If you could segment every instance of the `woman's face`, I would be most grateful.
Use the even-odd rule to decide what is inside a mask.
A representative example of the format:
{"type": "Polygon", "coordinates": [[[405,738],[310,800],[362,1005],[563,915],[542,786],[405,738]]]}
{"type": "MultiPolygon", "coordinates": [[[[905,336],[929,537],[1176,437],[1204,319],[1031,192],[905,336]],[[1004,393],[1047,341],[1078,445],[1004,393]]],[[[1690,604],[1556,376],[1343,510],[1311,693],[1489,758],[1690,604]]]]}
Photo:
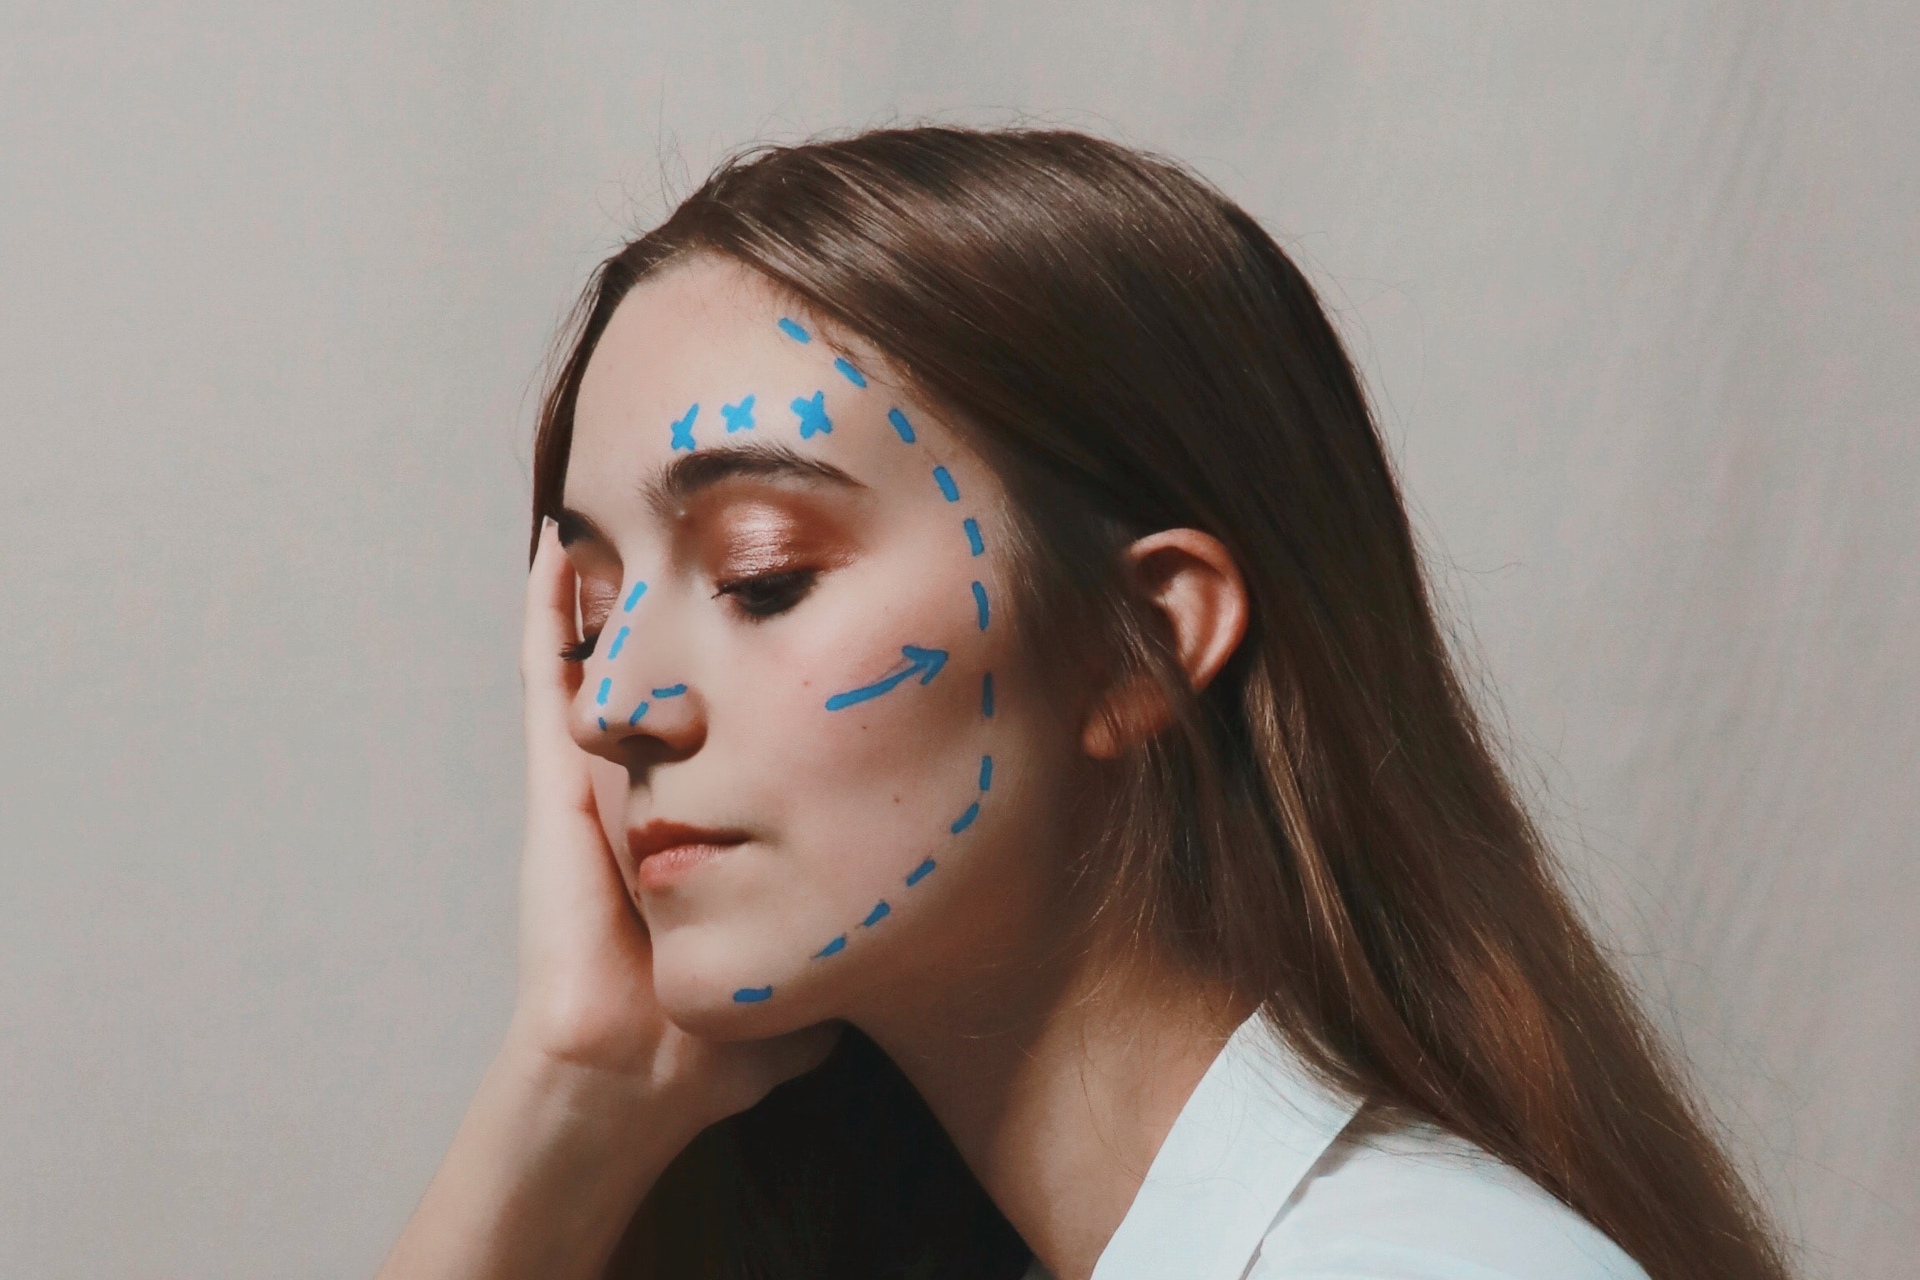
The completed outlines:
{"type": "Polygon", "coordinates": [[[581,582],[582,636],[596,638],[573,706],[572,733],[591,755],[597,806],[629,893],[652,937],[656,990],[669,1017],[697,1034],[734,1039],[939,1000],[937,989],[987,965],[1015,965],[1058,924],[1059,815],[1078,736],[1049,705],[1010,622],[1005,490],[956,433],[903,391],[874,354],[820,328],[746,267],[696,257],[642,283],[620,304],[587,366],[577,404],[560,531],[581,582]],[[674,854],[639,867],[648,849],[691,844],[722,851],[663,875],[674,854]]]}

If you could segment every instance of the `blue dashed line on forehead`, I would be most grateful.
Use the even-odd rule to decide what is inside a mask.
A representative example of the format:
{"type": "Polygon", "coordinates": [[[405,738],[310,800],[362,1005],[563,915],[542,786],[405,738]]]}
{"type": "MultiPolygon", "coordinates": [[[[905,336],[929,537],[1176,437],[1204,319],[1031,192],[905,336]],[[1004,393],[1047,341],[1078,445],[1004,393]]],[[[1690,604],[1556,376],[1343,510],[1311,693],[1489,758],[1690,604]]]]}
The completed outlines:
{"type": "Polygon", "coordinates": [[[672,439],[670,451],[683,449],[693,451],[697,448],[692,431],[700,406],[694,402],[681,419],[671,424],[672,439]]]}
{"type": "Polygon", "coordinates": [[[651,691],[653,697],[662,699],[680,696],[686,692],[688,686],[683,683],[665,687],[655,688],[651,691]]]}
{"type": "Polygon", "coordinates": [[[963,522],[963,527],[967,537],[972,555],[977,556],[983,554],[985,548],[981,533],[976,520],[972,517],[967,517],[963,522]]]}
{"type": "Polygon", "coordinates": [[[720,411],[728,433],[740,430],[752,430],[755,426],[752,412],[756,397],[750,393],[737,404],[723,404],[720,411]]]}
{"type": "Polygon", "coordinates": [[[990,613],[987,592],[982,583],[976,581],[971,584],[976,606],[977,621],[979,629],[983,631],[989,627],[990,613]]]}
{"type": "Polygon", "coordinates": [[[616,634],[607,655],[609,660],[617,658],[624,644],[630,633],[630,628],[622,626],[616,634]]]}
{"type": "Polygon", "coordinates": [[[933,470],[933,476],[945,499],[950,502],[958,502],[960,495],[958,489],[952,477],[944,466],[936,466],[933,470]]]}
{"type": "Polygon", "coordinates": [[[647,590],[647,584],[643,581],[637,581],[623,604],[623,611],[630,612],[636,605],[647,590]]]}
{"type": "Polygon", "coordinates": [[[773,989],[770,985],[762,988],[742,988],[735,991],[733,998],[735,1002],[748,1003],[765,1001],[771,997],[773,989]]]}
{"type": "Polygon", "coordinates": [[[906,886],[911,887],[935,868],[935,859],[928,858],[904,879],[906,886]]]}
{"type": "Polygon", "coordinates": [[[803,344],[810,342],[811,338],[807,330],[796,322],[789,318],[783,317],[778,322],[778,327],[790,337],[803,344]]]}
{"type": "Polygon", "coordinates": [[[601,680],[596,697],[596,705],[606,706],[610,692],[612,681],[609,676],[601,680]]]}
{"type": "Polygon", "coordinates": [[[813,958],[824,958],[837,953],[846,946],[846,935],[840,935],[833,939],[820,951],[816,953],[813,958]]]}
{"type": "Polygon", "coordinates": [[[867,379],[861,371],[844,357],[837,357],[834,362],[834,368],[857,387],[863,388],[867,387],[867,379]]]}
{"type": "Polygon", "coordinates": [[[805,439],[817,433],[832,433],[832,423],[824,409],[824,392],[818,390],[809,398],[795,398],[791,403],[792,410],[799,417],[800,438],[805,439]]]}
{"type": "Polygon", "coordinates": [[[957,835],[969,827],[979,815],[980,807],[979,802],[974,802],[950,825],[950,832],[957,835]]]}
{"type": "Polygon", "coordinates": [[[890,409],[887,418],[903,442],[910,444],[914,443],[916,438],[914,431],[907,417],[901,409],[895,407],[890,409]]]}
{"type": "Polygon", "coordinates": [[[871,927],[891,912],[890,905],[883,900],[878,902],[866,918],[862,922],[862,927],[871,927]]]}

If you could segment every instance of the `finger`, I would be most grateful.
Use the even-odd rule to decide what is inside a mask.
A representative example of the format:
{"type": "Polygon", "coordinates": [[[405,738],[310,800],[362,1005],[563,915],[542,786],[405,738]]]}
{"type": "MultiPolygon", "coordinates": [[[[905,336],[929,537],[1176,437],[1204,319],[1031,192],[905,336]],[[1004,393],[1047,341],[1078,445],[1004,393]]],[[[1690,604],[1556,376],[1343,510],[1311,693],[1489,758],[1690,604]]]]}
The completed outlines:
{"type": "Polygon", "coordinates": [[[561,656],[563,648],[578,639],[575,620],[577,577],[558,539],[557,525],[548,517],[543,526],[528,581],[523,626],[521,672],[531,714],[536,708],[548,718],[558,713],[562,724],[579,676],[561,656]]]}

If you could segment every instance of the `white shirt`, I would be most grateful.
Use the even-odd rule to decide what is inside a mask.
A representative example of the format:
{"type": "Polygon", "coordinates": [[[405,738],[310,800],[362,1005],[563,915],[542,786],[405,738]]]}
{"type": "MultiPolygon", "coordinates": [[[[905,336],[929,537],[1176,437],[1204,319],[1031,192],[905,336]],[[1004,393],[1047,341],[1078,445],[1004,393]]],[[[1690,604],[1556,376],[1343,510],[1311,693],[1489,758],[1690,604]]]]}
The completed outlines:
{"type": "MultiPolygon", "coordinates": [[[[1238,1027],[1183,1106],[1127,1213],[1097,1261],[1091,1280],[1562,1280],[1647,1280],[1644,1271],[1608,1238],[1519,1172],[1478,1148],[1428,1125],[1363,1136],[1342,1135],[1361,1103],[1318,1084],[1257,1012],[1238,1027]]],[[[1036,1259],[1023,1280],[1053,1280],[1036,1259]]]]}

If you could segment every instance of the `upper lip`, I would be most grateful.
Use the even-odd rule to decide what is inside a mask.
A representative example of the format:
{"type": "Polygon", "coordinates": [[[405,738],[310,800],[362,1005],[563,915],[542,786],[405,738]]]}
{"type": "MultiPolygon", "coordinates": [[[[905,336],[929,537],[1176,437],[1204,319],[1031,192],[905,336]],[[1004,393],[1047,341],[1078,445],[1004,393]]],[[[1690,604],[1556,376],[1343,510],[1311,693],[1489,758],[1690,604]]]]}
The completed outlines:
{"type": "Polygon", "coordinates": [[[740,843],[748,838],[744,832],[702,828],[657,818],[641,826],[629,829],[628,846],[635,865],[655,853],[678,846],[707,844],[724,845],[740,843]]]}

